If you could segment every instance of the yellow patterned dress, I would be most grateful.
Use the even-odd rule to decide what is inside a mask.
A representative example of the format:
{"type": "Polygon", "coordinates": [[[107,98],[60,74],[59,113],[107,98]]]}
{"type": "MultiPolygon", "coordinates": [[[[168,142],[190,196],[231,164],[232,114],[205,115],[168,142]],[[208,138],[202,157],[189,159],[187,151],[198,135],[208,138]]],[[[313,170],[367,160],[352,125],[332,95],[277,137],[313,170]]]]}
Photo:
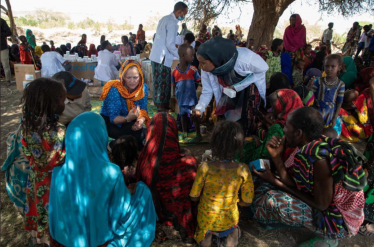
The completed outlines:
{"type": "Polygon", "coordinates": [[[242,164],[237,168],[227,169],[219,168],[206,162],[203,162],[198,169],[196,178],[190,193],[191,197],[200,197],[197,220],[198,220],[198,226],[194,237],[198,244],[204,239],[207,232],[209,231],[218,232],[225,231],[237,225],[239,221],[239,213],[237,203],[239,202],[238,193],[241,188],[241,198],[246,203],[252,203],[254,196],[254,187],[252,177],[249,169],[246,164],[242,164]]]}

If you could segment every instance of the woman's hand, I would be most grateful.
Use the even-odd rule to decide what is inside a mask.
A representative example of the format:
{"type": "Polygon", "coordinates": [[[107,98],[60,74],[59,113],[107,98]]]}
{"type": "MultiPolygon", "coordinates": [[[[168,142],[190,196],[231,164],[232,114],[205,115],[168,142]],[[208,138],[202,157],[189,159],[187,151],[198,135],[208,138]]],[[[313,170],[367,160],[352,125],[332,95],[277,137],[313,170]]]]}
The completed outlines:
{"type": "Polygon", "coordinates": [[[258,137],[254,135],[251,136],[255,142],[256,147],[259,147],[261,145],[261,141],[260,141],[259,137],[258,137]]]}
{"type": "Polygon", "coordinates": [[[132,125],[132,129],[133,131],[137,131],[140,130],[143,126],[144,121],[145,123],[145,118],[143,117],[140,118],[139,117],[133,126],[132,125]]]}
{"type": "Polygon", "coordinates": [[[285,147],[285,137],[284,135],[281,139],[279,136],[273,136],[266,146],[268,151],[270,155],[273,159],[280,157],[285,147]]]}
{"type": "Polygon", "coordinates": [[[127,120],[130,122],[138,118],[140,111],[140,107],[138,106],[133,108],[129,111],[129,112],[127,116],[127,120]]]}
{"type": "Polygon", "coordinates": [[[255,170],[254,165],[252,165],[252,171],[255,175],[259,177],[265,181],[270,183],[274,185],[276,183],[276,179],[270,169],[268,163],[265,163],[265,171],[261,172],[255,170]]]}
{"type": "Polygon", "coordinates": [[[192,116],[191,117],[195,120],[196,120],[200,119],[202,115],[201,111],[195,109],[193,110],[192,111],[192,116]]]}
{"type": "Polygon", "coordinates": [[[313,84],[316,78],[314,75],[309,81],[307,87],[310,91],[311,90],[313,86],[313,84]]]}

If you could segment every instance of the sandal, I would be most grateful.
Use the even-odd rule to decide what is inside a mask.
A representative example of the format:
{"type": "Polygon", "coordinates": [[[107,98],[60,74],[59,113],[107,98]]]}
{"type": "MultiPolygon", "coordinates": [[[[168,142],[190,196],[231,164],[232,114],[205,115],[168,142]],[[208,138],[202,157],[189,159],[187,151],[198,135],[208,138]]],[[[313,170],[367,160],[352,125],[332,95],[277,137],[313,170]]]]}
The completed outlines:
{"type": "Polygon", "coordinates": [[[362,225],[359,230],[359,233],[364,236],[370,237],[374,237],[374,224],[367,223],[366,225],[362,225]],[[368,230],[368,227],[372,229],[373,230],[368,230]]]}
{"type": "Polygon", "coordinates": [[[315,237],[297,246],[300,247],[315,247],[326,246],[326,245],[330,247],[337,247],[338,245],[338,240],[336,239],[324,239],[320,237],[315,237]]]}

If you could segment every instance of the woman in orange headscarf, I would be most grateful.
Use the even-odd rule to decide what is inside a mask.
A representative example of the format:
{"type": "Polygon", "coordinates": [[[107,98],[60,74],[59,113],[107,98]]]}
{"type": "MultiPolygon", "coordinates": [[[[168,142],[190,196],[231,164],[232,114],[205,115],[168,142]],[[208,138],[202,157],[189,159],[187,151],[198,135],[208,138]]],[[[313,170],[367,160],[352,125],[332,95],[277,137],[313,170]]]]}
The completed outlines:
{"type": "Polygon", "coordinates": [[[109,137],[116,139],[124,135],[133,135],[138,141],[140,149],[143,145],[142,143],[145,137],[145,129],[143,129],[143,124],[147,125],[149,118],[147,111],[148,87],[144,82],[144,78],[140,64],[133,60],[128,60],[122,64],[119,80],[114,80],[107,82],[103,89],[102,94],[100,98],[103,102],[101,110],[101,114],[105,121],[107,128],[109,137]]]}

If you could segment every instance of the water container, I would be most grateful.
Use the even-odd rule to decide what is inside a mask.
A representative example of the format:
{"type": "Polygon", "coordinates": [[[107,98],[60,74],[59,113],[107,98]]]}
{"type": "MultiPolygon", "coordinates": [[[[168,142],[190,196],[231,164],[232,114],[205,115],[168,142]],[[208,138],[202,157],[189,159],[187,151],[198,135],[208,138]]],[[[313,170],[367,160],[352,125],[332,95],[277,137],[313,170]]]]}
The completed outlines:
{"type": "Polygon", "coordinates": [[[204,154],[202,156],[202,162],[212,161],[213,159],[212,154],[212,150],[206,150],[204,154]]]}

